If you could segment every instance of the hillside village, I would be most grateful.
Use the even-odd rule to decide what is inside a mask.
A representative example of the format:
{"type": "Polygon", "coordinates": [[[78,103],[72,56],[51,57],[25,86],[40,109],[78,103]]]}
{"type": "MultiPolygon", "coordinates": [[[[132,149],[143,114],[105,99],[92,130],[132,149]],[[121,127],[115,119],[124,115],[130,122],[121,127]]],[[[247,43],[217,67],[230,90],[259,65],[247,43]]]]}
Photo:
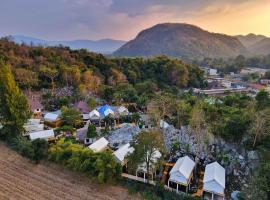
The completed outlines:
{"type": "Polygon", "coordinates": [[[237,73],[220,74],[217,69],[199,67],[187,64],[177,59],[172,59],[164,56],[145,59],[133,58],[108,58],[81,50],[75,51],[60,47],[29,47],[23,44],[17,45],[3,38],[0,49],[6,61],[1,63],[0,90],[3,94],[0,101],[1,136],[6,143],[22,155],[38,163],[42,160],[48,160],[93,177],[100,183],[115,181],[119,179],[134,181],[133,184],[142,183],[157,189],[161,184],[162,192],[176,195],[175,198],[192,199],[237,199],[249,197],[263,191],[256,187],[261,180],[257,178],[265,173],[267,179],[269,171],[267,163],[269,142],[269,109],[270,105],[268,70],[255,68],[243,68],[237,73]],[[256,81],[245,78],[257,74],[256,81]],[[28,59],[28,64],[19,62],[21,58],[28,59]],[[7,53],[3,47],[11,49],[7,53]],[[162,74],[168,75],[165,79],[162,74]]]}

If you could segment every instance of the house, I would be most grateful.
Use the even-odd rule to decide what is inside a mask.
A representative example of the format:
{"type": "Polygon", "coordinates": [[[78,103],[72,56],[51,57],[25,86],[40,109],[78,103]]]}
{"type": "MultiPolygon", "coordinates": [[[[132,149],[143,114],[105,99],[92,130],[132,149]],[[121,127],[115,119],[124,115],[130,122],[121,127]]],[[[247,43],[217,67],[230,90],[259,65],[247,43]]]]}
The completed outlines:
{"type": "Polygon", "coordinates": [[[262,85],[270,85],[270,79],[261,79],[260,82],[262,85]]]}
{"type": "Polygon", "coordinates": [[[50,140],[48,139],[53,138],[55,137],[54,130],[50,129],[52,130],[46,130],[35,132],[33,132],[29,134],[30,140],[34,140],[39,138],[40,139],[50,140]]]}
{"type": "Polygon", "coordinates": [[[40,119],[42,114],[43,107],[41,103],[38,99],[33,97],[34,98],[28,98],[28,103],[32,112],[33,112],[33,118],[35,118],[40,119]]]}
{"type": "Polygon", "coordinates": [[[187,156],[183,157],[182,157],[177,160],[176,164],[175,164],[170,172],[170,177],[168,181],[168,187],[170,187],[170,182],[172,182],[176,184],[176,189],[178,193],[179,187],[179,185],[183,186],[186,188],[186,192],[187,192],[190,186],[190,182],[192,178],[193,174],[193,171],[195,167],[195,162],[192,160],[187,156]]]}
{"type": "Polygon", "coordinates": [[[42,121],[39,119],[30,119],[26,122],[28,123],[23,124],[25,125],[23,126],[26,132],[26,136],[27,135],[32,132],[35,132],[44,130],[44,124],[39,123],[42,121]]]}
{"type": "Polygon", "coordinates": [[[128,143],[122,146],[117,150],[113,153],[114,156],[118,163],[119,162],[123,167],[127,162],[127,160],[125,158],[126,156],[134,151],[134,148],[129,146],[131,145],[128,143]]]}
{"type": "Polygon", "coordinates": [[[210,76],[217,76],[218,75],[217,70],[217,69],[210,68],[206,67],[201,68],[204,70],[204,74],[210,76]]]}
{"type": "Polygon", "coordinates": [[[83,114],[89,114],[90,110],[87,103],[84,101],[80,101],[76,103],[73,105],[73,108],[78,110],[83,114]]]}
{"type": "Polygon", "coordinates": [[[101,152],[107,149],[108,147],[109,142],[103,137],[99,139],[89,146],[87,147],[89,148],[96,153],[101,152]]]}
{"type": "Polygon", "coordinates": [[[44,117],[44,124],[50,127],[55,128],[60,126],[61,124],[61,120],[59,112],[49,112],[51,113],[46,113],[44,117]]]}
{"type": "Polygon", "coordinates": [[[89,114],[90,120],[99,120],[100,118],[100,113],[95,109],[96,110],[92,110],[89,114]]]}
{"type": "Polygon", "coordinates": [[[159,152],[161,151],[155,150],[152,155],[152,157],[146,156],[148,157],[147,160],[149,159],[151,160],[149,168],[150,174],[147,174],[147,166],[146,162],[143,163],[139,165],[136,171],[136,175],[137,177],[139,173],[142,173],[143,175],[144,182],[146,182],[146,175],[147,175],[149,180],[150,176],[152,177],[152,181],[155,175],[156,175],[156,171],[157,167],[156,165],[159,159],[161,158],[162,154],[159,152]]]}
{"type": "Polygon", "coordinates": [[[219,163],[215,162],[212,163],[207,165],[206,165],[204,177],[203,182],[203,196],[205,197],[209,197],[210,195],[212,200],[213,200],[215,196],[222,197],[224,200],[225,181],[225,170],[219,163]]]}
{"type": "Polygon", "coordinates": [[[110,116],[108,115],[114,116],[115,113],[114,112],[111,106],[110,106],[106,104],[107,105],[102,106],[97,109],[100,115],[103,117],[110,116]]]}

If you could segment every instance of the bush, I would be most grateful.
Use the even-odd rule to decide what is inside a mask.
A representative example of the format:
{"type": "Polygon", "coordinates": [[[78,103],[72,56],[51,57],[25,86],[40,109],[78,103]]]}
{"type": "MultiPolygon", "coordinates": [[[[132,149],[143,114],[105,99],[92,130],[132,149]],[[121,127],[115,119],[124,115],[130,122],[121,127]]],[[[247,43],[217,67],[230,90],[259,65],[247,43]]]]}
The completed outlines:
{"type": "Polygon", "coordinates": [[[33,160],[38,163],[40,161],[47,158],[48,154],[48,142],[46,140],[42,139],[37,139],[33,141],[32,140],[32,145],[34,152],[33,160]]]}
{"type": "Polygon", "coordinates": [[[87,138],[93,138],[97,136],[96,127],[95,125],[89,125],[87,133],[87,138]]]}
{"type": "Polygon", "coordinates": [[[97,179],[97,181],[101,183],[105,182],[112,181],[118,178],[121,172],[121,166],[116,162],[114,158],[110,152],[95,153],[89,149],[84,147],[79,144],[75,144],[70,141],[66,141],[62,138],[58,143],[52,146],[49,150],[49,160],[59,163],[68,167],[69,169],[85,173],[97,179]]]}
{"type": "Polygon", "coordinates": [[[13,149],[19,153],[21,155],[27,158],[36,162],[37,163],[41,160],[47,157],[48,149],[48,142],[42,139],[37,139],[31,142],[25,138],[19,137],[15,137],[17,138],[12,138],[8,139],[8,145],[13,149]]]}

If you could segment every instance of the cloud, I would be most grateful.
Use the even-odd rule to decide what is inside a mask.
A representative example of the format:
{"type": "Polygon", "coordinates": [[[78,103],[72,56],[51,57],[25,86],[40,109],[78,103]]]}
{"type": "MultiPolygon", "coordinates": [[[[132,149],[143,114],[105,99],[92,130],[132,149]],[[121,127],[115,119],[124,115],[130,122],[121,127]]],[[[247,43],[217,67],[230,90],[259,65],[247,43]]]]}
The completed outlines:
{"type": "MultiPolygon", "coordinates": [[[[112,38],[128,40],[136,36],[139,31],[159,23],[168,22],[184,22],[196,24],[212,31],[230,33],[234,32],[229,28],[221,27],[217,20],[220,20],[220,24],[227,22],[239,13],[246,16],[241,19],[242,21],[254,15],[254,19],[258,20],[258,16],[254,10],[255,7],[258,10],[270,0],[167,0],[45,0],[2,0],[0,3],[0,35],[17,34],[21,34],[39,37],[47,39],[68,39],[85,38],[91,39],[112,38]],[[253,12],[243,14],[243,10],[253,10],[253,12]]],[[[234,26],[234,30],[238,32],[240,27],[234,26]]],[[[236,20],[232,20],[231,24],[236,20]]]]}

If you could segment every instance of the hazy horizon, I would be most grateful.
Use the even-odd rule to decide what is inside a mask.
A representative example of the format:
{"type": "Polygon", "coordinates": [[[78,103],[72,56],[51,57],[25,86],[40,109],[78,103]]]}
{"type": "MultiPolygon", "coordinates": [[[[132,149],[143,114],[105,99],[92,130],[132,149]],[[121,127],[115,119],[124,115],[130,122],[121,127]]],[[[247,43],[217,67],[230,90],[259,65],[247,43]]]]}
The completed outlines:
{"type": "Polygon", "coordinates": [[[107,38],[126,41],[132,39],[142,30],[159,23],[189,23],[200,27],[211,32],[222,33],[230,35],[237,35],[241,34],[245,35],[251,33],[270,36],[270,29],[268,25],[270,20],[270,0],[222,0],[218,1],[210,0],[198,0],[194,1],[184,0],[169,0],[165,1],[161,0],[60,0],[49,0],[45,1],[39,0],[8,0],[10,1],[0,2],[0,25],[1,27],[0,36],[15,35],[21,35],[48,40],[68,40],[85,39],[92,40],[107,39],[107,38]]]}

